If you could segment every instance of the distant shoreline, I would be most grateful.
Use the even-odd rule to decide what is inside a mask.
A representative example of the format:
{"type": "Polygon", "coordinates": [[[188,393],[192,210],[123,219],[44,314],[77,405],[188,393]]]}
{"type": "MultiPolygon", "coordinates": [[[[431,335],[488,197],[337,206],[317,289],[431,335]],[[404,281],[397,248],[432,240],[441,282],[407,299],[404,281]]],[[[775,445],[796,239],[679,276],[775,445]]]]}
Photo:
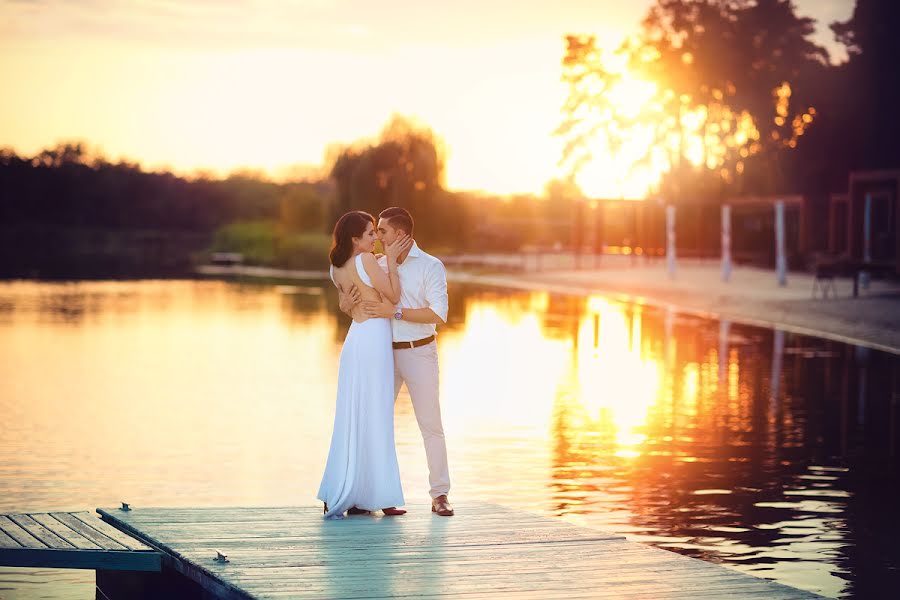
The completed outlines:
{"type": "MultiPolygon", "coordinates": [[[[900,355],[900,283],[876,280],[859,298],[849,298],[850,279],[838,279],[835,284],[840,296],[835,299],[811,298],[812,275],[790,273],[788,288],[777,287],[772,271],[736,266],[730,283],[721,283],[717,261],[697,261],[680,266],[677,280],[669,280],[662,264],[633,267],[626,261],[607,260],[603,269],[478,274],[463,270],[448,270],[448,280],[452,282],[517,290],[540,291],[583,296],[598,294],[624,301],[642,303],[709,318],[725,320],[832,340],[900,355]]],[[[227,277],[231,276],[312,281],[327,279],[327,271],[300,271],[244,266],[201,266],[194,271],[201,276],[227,277]]]]}

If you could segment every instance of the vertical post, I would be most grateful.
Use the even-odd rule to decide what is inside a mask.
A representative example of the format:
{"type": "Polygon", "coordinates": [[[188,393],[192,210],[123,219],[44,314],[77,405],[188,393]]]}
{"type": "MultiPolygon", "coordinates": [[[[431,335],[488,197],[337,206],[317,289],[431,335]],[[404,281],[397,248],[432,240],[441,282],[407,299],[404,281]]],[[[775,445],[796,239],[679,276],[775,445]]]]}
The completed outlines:
{"type": "Polygon", "coordinates": [[[776,267],[777,279],[779,286],[786,286],[786,274],[787,266],[785,250],[785,208],[783,200],[777,200],[775,204],[775,225],[776,259],[776,267]]]}
{"type": "Polygon", "coordinates": [[[573,235],[574,269],[579,269],[581,265],[581,254],[583,243],[584,199],[580,197],[575,200],[575,220],[573,224],[573,235]]]}
{"type": "Polygon", "coordinates": [[[730,205],[723,205],[721,213],[721,239],[722,255],[721,259],[722,263],[722,280],[729,283],[732,269],[731,242],[731,209],[730,205]]]}
{"type": "Polygon", "coordinates": [[[666,377],[670,377],[674,361],[675,350],[674,327],[674,323],[675,315],[672,306],[667,306],[665,310],[664,319],[664,360],[666,377]]]}
{"type": "Polygon", "coordinates": [[[598,256],[598,260],[602,258],[605,239],[604,231],[605,223],[604,214],[605,216],[605,202],[598,202],[598,204],[595,219],[597,234],[597,238],[595,242],[595,251],[598,256]]]}
{"type": "Polygon", "coordinates": [[[666,253],[667,263],[667,272],[670,279],[674,279],[676,271],[676,252],[675,223],[676,213],[675,206],[670,204],[666,206],[666,229],[667,249],[666,253]]]}
{"type": "Polygon", "coordinates": [[[726,381],[728,369],[728,359],[729,345],[728,340],[731,326],[731,322],[723,318],[720,322],[718,340],[718,357],[719,379],[719,386],[726,386],[726,381]]]}
{"type": "Polygon", "coordinates": [[[770,401],[773,407],[773,411],[776,410],[780,402],[779,394],[780,388],[780,378],[782,367],[785,339],[785,331],[778,329],[774,330],[773,345],[773,353],[771,373],[770,388],[771,392],[770,401]]]}
{"type": "MultiPolygon", "coordinates": [[[[871,249],[871,221],[872,199],[871,194],[867,193],[864,200],[863,231],[863,261],[866,265],[872,262],[871,249]]],[[[859,284],[864,289],[868,289],[869,285],[869,272],[865,270],[859,271],[859,284]]]]}

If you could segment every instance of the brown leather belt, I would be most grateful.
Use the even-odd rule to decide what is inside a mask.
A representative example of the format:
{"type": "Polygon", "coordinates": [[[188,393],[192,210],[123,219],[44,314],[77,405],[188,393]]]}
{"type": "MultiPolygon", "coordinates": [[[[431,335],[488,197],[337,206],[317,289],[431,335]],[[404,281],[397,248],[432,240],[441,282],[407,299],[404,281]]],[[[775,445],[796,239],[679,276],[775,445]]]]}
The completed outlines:
{"type": "Polygon", "coordinates": [[[393,342],[393,349],[408,349],[423,346],[428,344],[435,340],[435,336],[433,335],[419,340],[408,342],[393,342]]]}

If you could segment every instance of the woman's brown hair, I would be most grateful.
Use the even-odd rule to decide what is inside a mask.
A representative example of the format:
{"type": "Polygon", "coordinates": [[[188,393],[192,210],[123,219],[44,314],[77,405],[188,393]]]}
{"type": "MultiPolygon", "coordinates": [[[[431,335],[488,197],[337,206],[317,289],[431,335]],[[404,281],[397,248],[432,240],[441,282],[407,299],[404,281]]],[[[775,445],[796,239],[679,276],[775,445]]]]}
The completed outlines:
{"type": "Polygon", "coordinates": [[[374,227],[376,223],[375,218],[370,214],[363,211],[351,211],[341,216],[336,223],[333,231],[332,244],[329,255],[330,263],[336,267],[341,267],[351,256],[353,252],[353,238],[361,238],[367,229],[367,224],[371,223],[374,227]]]}

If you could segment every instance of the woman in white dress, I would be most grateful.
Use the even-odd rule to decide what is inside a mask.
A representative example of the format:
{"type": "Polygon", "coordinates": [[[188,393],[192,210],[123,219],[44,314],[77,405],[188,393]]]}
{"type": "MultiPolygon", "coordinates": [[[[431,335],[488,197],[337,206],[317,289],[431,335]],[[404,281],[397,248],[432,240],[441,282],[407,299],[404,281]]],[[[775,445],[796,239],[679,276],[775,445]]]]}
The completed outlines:
{"type": "MultiPolygon", "coordinates": [[[[391,326],[388,318],[366,318],[360,302],[352,310],[353,321],[345,339],[340,358],[334,426],[328,459],[317,497],[324,503],[325,518],[343,518],[345,512],[356,514],[380,509],[387,515],[398,515],[407,512],[396,507],[404,504],[394,439],[394,373],[391,326]]],[[[360,291],[363,300],[399,302],[400,286],[397,271],[397,257],[413,244],[408,236],[385,248],[387,273],[379,266],[373,251],[376,238],[374,217],[362,211],[353,211],[342,216],[335,225],[330,256],[332,282],[341,289],[349,289],[354,283],[360,291]]]]}

